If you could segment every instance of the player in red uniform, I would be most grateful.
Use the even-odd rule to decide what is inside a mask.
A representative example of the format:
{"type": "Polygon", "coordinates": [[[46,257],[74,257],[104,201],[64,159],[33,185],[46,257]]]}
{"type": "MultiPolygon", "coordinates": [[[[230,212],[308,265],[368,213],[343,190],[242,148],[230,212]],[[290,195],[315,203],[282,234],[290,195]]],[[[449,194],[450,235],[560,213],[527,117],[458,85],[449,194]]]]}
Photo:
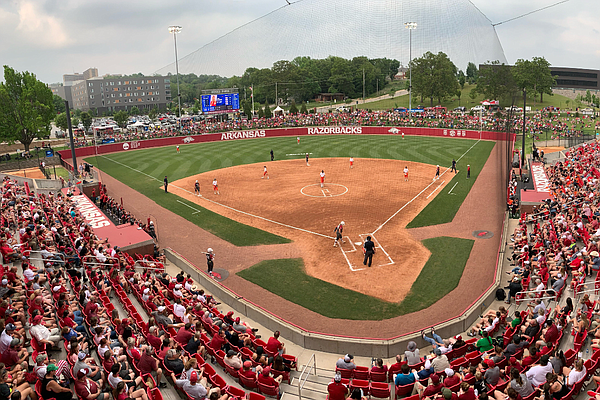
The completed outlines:
{"type": "Polygon", "coordinates": [[[269,175],[267,169],[266,165],[265,167],[264,165],[264,169],[263,176],[260,178],[263,179],[266,177],[268,179],[269,179],[269,175]]]}
{"type": "Polygon", "coordinates": [[[220,194],[218,187],[217,179],[215,178],[213,181],[213,190],[214,194],[220,194]]]}
{"type": "Polygon", "coordinates": [[[350,161],[349,159],[350,165],[350,169],[354,168],[353,167],[354,160],[353,157],[350,157],[350,161]]]}
{"type": "Polygon", "coordinates": [[[325,187],[324,186],[324,184],[325,174],[323,169],[320,174],[320,180],[321,188],[325,187]]]}
{"type": "Polygon", "coordinates": [[[403,169],[405,180],[406,181],[408,181],[408,177],[409,171],[407,166],[405,166],[404,171],[403,169]]]}
{"type": "Polygon", "coordinates": [[[297,137],[297,142],[298,146],[300,142],[300,138],[298,135],[297,137]]]}

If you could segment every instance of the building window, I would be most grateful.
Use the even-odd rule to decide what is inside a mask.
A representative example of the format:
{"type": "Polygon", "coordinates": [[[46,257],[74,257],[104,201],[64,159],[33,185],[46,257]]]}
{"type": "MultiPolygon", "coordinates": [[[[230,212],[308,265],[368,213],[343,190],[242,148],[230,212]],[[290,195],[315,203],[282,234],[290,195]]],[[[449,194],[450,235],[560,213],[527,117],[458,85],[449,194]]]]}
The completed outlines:
{"type": "Polygon", "coordinates": [[[170,79],[169,78],[165,78],[164,81],[164,83],[168,84],[169,82],[170,84],[170,79]]]}
{"type": "Polygon", "coordinates": [[[92,100],[91,105],[95,105],[95,101],[93,101],[92,100]]]}
{"type": "Polygon", "coordinates": [[[93,93],[94,91],[93,87],[91,90],[90,88],[90,93],[93,93]]]}
{"type": "Polygon", "coordinates": [[[90,95],[90,99],[93,99],[94,97],[94,95],[90,95]]]}

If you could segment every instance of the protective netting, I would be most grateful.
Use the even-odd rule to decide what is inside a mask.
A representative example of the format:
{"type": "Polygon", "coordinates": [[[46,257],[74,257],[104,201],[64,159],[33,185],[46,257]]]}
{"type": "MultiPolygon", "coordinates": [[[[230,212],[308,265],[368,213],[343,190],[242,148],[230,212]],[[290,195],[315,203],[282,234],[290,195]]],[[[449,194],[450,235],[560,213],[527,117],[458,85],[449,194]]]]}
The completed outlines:
{"type": "MultiPolygon", "coordinates": [[[[298,56],[309,56],[313,58],[325,58],[331,55],[346,58],[361,56],[398,59],[406,67],[409,61],[409,31],[404,27],[404,22],[415,22],[419,25],[412,35],[412,57],[418,57],[428,51],[435,53],[444,51],[459,69],[465,70],[468,62],[480,63],[496,60],[507,62],[496,33],[490,21],[468,0],[301,0],[280,8],[254,21],[232,31],[179,60],[179,73],[214,74],[224,76],[241,75],[248,67],[265,68],[280,60],[291,60],[298,56]]],[[[158,70],[159,74],[175,73],[175,63],[158,70]]]]}

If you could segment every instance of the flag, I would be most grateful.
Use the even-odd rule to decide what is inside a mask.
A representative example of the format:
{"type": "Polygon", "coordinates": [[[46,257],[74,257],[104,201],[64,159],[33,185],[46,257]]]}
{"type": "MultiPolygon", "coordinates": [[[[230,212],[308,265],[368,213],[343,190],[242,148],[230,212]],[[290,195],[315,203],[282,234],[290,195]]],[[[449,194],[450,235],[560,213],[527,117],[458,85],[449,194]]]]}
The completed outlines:
{"type": "Polygon", "coordinates": [[[251,91],[251,97],[253,97],[253,88],[251,85],[249,88],[251,91]]]}

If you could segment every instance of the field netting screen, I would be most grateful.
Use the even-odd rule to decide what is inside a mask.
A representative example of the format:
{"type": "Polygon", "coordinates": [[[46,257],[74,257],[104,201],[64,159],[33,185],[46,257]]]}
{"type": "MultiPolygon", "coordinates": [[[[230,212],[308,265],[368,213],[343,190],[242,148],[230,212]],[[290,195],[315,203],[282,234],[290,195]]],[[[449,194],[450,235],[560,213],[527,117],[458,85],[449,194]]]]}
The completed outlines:
{"type": "MultiPolygon", "coordinates": [[[[428,51],[435,53],[444,51],[459,69],[465,70],[469,61],[478,64],[496,60],[506,62],[504,52],[491,22],[468,0],[301,0],[280,8],[254,21],[236,29],[179,60],[180,73],[213,74],[224,76],[241,75],[249,67],[268,68],[277,60],[291,60],[298,56],[309,56],[313,58],[325,58],[329,56],[381,58],[385,57],[398,60],[406,67],[409,61],[409,30],[404,27],[404,22],[416,22],[418,26],[412,33],[412,57],[418,57],[428,51]]],[[[158,70],[159,74],[175,73],[175,63],[158,70]]]]}

